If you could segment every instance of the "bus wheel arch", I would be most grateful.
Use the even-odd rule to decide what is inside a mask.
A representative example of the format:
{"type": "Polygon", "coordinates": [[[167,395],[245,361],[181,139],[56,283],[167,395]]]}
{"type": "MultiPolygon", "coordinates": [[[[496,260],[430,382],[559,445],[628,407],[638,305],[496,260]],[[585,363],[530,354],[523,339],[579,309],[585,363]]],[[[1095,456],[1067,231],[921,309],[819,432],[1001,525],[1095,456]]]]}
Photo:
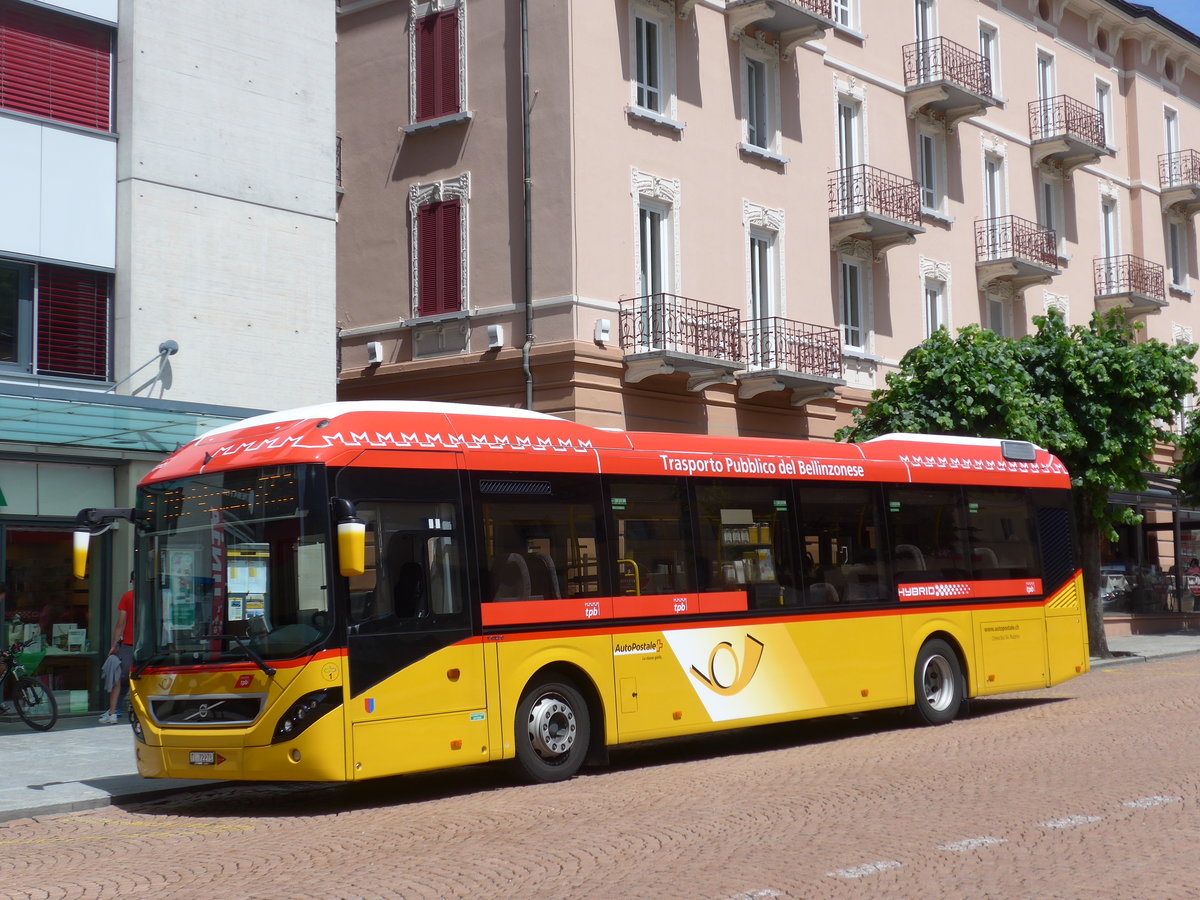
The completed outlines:
{"type": "Polygon", "coordinates": [[[529,780],[542,783],[566,780],[573,776],[585,762],[604,762],[603,710],[595,687],[588,675],[575,667],[561,664],[544,667],[532,675],[523,689],[514,720],[514,737],[516,745],[516,762],[521,773],[529,780]]]}
{"type": "Polygon", "coordinates": [[[934,632],[923,642],[916,656],[913,672],[914,702],[913,708],[917,721],[923,724],[938,725],[950,722],[966,709],[968,699],[966,667],[961,649],[950,635],[934,632]]]}

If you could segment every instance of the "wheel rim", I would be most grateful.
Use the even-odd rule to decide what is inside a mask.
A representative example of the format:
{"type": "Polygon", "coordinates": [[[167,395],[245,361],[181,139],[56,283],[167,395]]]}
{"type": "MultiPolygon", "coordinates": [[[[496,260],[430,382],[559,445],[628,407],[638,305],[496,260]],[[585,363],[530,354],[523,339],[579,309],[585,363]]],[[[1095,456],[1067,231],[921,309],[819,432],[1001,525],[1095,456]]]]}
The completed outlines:
{"type": "Polygon", "coordinates": [[[925,699],[931,709],[941,712],[949,708],[955,697],[956,689],[952,667],[946,658],[936,654],[926,661],[922,675],[922,682],[925,699]]]}
{"type": "Polygon", "coordinates": [[[577,734],[577,725],[575,713],[563,697],[557,694],[545,694],[537,699],[531,707],[527,726],[530,743],[537,754],[544,760],[552,761],[566,756],[574,746],[577,734]]]}

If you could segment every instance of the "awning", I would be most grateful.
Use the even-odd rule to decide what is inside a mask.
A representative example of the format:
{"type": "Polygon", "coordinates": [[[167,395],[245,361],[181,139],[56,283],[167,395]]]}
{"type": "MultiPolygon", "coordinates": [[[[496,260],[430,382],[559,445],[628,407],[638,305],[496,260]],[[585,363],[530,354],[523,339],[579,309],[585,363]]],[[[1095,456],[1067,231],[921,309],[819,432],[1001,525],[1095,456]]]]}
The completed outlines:
{"type": "Polygon", "coordinates": [[[0,453],[6,442],[168,453],[210,429],[264,412],[258,409],[231,407],[87,391],[6,384],[0,386],[0,453]]]}

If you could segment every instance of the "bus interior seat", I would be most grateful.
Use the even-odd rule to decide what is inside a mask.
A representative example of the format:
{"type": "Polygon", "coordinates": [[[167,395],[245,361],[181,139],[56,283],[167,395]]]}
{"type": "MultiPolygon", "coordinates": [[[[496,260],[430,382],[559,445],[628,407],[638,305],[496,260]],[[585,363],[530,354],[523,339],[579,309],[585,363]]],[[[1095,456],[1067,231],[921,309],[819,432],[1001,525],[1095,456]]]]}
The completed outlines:
{"type": "Polygon", "coordinates": [[[827,582],[814,582],[809,585],[807,589],[807,596],[809,604],[814,605],[819,605],[836,604],[840,602],[840,596],[835,586],[827,582]]]}
{"type": "Polygon", "coordinates": [[[972,550],[972,560],[973,564],[976,569],[996,569],[1000,568],[998,559],[995,551],[987,547],[977,547],[972,550]]]}
{"type": "Polygon", "coordinates": [[[530,580],[530,594],[532,598],[551,599],[561,599],[561,594],[559,588],[558,575],[552,559],[547,553],[542,552],[528,553],[527,564],[530,580]]]}
{"type": "Polygon", "coordinates": [[[922,551],[917,546],[910,544],[898,544],[895,548],[895,564],[897,573],[927,570],[922,551]]]}
{"type": "Polygon", "coordinates": [[[497,585],[492,601],[505,601],[528,600],[530,596],[531,580],[528,566],[524,558],[520,553],[510,552],[506,560],[498,568],[493,582],[497,585]]]}

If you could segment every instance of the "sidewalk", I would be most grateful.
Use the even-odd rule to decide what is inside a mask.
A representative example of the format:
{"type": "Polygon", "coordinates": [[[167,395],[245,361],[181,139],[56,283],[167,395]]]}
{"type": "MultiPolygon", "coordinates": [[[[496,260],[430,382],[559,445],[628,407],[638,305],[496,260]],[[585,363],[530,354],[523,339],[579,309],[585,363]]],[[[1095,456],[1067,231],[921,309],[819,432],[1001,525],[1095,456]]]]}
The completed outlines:
{"type": "MultiPolygon", "coordinates": [[[[134,739],[127,724],[99,726],[96,714],[63,718],[50,733],[34,733],[14,716],[0,719],[0,822],[106,806],[115,801],[199,788],[215,782],[186,780],[143,779],[135,772],[134,739]]],[[[1200,633],[1109,636],[1109,650],[1121,655],[1105,660],[1092,659],[1093,667],[1117,665],[1200,652],[1200,633]]]]}

